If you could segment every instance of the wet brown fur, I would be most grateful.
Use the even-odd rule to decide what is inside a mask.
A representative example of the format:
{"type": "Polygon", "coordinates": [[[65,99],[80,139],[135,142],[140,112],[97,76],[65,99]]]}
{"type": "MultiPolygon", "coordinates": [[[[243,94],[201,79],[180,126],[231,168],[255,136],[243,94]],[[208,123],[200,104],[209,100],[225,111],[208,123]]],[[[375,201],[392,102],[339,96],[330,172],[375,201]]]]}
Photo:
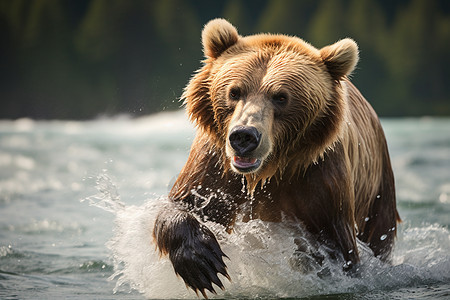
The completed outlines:
{"type": "MultiPolygon", "coordinates": [[[[240,207],[249,200],[248,192],[253,194],[251,217],[274,222],[289,220],[300,223],[321,241],[330,241],[343,256],[345,260],[354,264],[359,261],[356,237],[367,244],[382,260],[388,260],[396,233],[396,223],[400,220],[396,208],[394,179],[384,134],[376,113],[347,77],[357,63],[357,49],[354,43],[344,42],[318,50],[299,38],[277,35],[264,34],[245,37],[238,36],[236,30],[224,20],[216,20],[202,32],[206,59],[203,66],[191,79],[183,95],[185,105],[191,120],[197,125],[197,134],[192,146],[188,160],[169,195],[175,203],[182,203],[182,207],[208,219],[222,224],[231,230],[240,207]],[[290,102],[289,110],[271,117],[271,138],[275,142],[271,153],[258,172],[245,175],[246,192],[242,190],[242,175],[236,174],[230,167],[230,159],[225,152],[228,130],[235,108],[226,99],[227,84],[238,81],[251,97],[264,97],[279,85],[287,90],[296,103],[290,102]],[[216,195],[200,210],[195,209],[199,194],[207,198],[210,191],[221,191],[224,196],[216,195]],[[295,80],[288,75],[295,72],[295,80]]],[[[170,237],[161,230],[157,243],[162,252],[169,252],[170,237]]]]}

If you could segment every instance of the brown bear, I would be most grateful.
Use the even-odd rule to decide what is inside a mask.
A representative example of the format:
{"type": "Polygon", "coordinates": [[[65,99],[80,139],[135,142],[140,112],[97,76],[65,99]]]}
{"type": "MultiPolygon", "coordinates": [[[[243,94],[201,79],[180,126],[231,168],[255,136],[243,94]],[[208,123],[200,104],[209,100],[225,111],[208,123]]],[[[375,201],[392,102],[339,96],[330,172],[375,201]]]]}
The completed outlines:
{"type": "Polygon", "coordinates": [[[182,277],[188,287],[206,296],[205,289],[214,292],[213,283],[223,289],[218,273],[229,278],[223,258],[227,256],[222,251],[214,235],[202,222],[206,220],[222,224],[231,232],[237,215],[246,213],[245,220],[256,219],[273,222],[299,222],[319,243],[326,244],[333,257],[342,261],[345,269],[351,269],[359,260],[356,239],[366,243],[381,260],[388,260],[396,233],[396,223],[400,220],[396,207],[394,179],[384,133],[376,113],[348,78],[358,62],[358,47],[354,41],[347,38],[319,50],[299,38],[283,35],[261,34],[242,37],[232,25],[223,19],[214,19],[205,26],[202,35],[205,60],[202,68],[192,77],[183,94],[184,103],[191,119],[198,127],[187,162],[170,192],[171,205],[160,212],[155,223],[153,235],[161,254],[168,254],[176,273],[182,277]]]}

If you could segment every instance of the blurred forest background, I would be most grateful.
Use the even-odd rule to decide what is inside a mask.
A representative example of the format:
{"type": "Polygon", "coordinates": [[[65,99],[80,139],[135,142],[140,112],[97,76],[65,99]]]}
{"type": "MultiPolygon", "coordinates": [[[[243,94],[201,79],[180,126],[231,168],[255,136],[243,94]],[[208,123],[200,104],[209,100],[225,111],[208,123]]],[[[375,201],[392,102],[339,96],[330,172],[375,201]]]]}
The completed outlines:
{"type": "Polygon", "coordinates": [[[40,119],[86,119],[104,115],[125,113],[136,116],[180,107],[179,98],[192,73],[201,66],[202,54],[200,39],[202,26],[212,18],[223,17],[231,21],[242,35],[264,32],[281,33],[299,36],[319,48],[345,37],[353,37],[360,46],[360,62],[352,80],[381,116],[450,115],[450,0],[250,0],[246,1],[232,0],[157,0],[149,1],[133,0],[0,0],[0,118],[30,117],[40,119]]]}

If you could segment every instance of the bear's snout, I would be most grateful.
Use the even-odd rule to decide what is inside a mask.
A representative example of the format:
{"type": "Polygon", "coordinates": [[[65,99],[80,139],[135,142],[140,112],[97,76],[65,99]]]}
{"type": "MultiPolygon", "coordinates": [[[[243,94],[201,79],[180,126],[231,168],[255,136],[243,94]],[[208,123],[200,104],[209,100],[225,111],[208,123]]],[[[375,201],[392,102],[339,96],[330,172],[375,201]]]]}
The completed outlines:
{"type": "Polygon", "coordinates": [[[251,126],[235,126],[231,131],[229,135],[229,141],[232,148],[236,151],[236,155],[246,157],[259,146],[261,139],[261,134],[255,127],[251,126]]]}

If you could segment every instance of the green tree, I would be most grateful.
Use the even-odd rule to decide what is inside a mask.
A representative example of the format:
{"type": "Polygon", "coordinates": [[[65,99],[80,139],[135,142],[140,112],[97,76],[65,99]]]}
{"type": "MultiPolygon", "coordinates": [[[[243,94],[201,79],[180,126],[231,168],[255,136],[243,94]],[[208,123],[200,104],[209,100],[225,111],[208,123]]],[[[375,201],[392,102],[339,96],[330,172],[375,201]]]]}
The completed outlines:
{"type": "Polygon", "coordinates": [[[386,52],[386,43],[384,38],[387,33],[385,17],[381,9],[376,1],[366,0],[352,0],[349,4],[346,17],[346,27],[349,33],[349,37],[353,38],[359,44],[360,58],[352,80],[361,90],[366,98],[370,101],[377,111],[389,109],[385,106],[391,101],[384,101],[386,97],[384,96],[385,87],[388,83],[386,75],[388,71],[386,62],[383,58],[386,52]]]}
{"type": "Polygon", "coordinates": [[[311,38],[308,30],[311,17],[315,12],[317,8],[318,2],[313,0],[295,1],[297,0],[270,0],[267,4],[265,9],[259,18],[258,28],[263,32],[279,33],[299,36],[307,40],[311,38]]]}
{"type": "Polygon", "coordinates": [[[435,1],[429,1],[413,0],[404,10],[400,11],[393,25],[392,34],[388,36],[390,49],[385,58],[388,63],[392,83],[390,91],[397,101],[395,103],[398,109],[403,108],[407,114],[418,114],[426,107],[431,111],[436,110],[434,101],[440,97],[436,94],[442,93],[445,84],[443,76],[446,72],[447,67],[438,62],[447,56],[443,52],[450,50],[448,46],[441,42],[447,39],[439,30],[439,24],[442,18],[438,11],[435,1]]]}
{"type": "Polygon", "coordinates": [[[336,41],[344,37],[348,36],[345,19],[346,19],[345,10],[342,0],[322,0],[310,24],[310,32],[309,34],[312,44],[320,48],[336,41]]]}
{"type": "Polygon", "coordinates": [[[82,0],[72,1],[50,0],[0,0],[0,96],[2,103],[0,118],[26,116],[52,118],[89,118],[101,113],[115,113],[124,112],[134,114],[151,113],[162,109],[179,107],[178,97],[193,71],[199,67],[202,56],[200,41],[200,33],[203,25],[212,18],[223,17],[232,21],[243,35],[261,32],[279,33],[299,36],[319,48],[345,37],[353,37],[360,47],[360,61],[352,79],[381,115],[450,114],[450,86],[448,82],[450,70],[450,6],[447,0],[404,0],[400,1],[378,0],[219,0],[215,1],[197,0],[184,1],[180,0],[82,0]]]}

